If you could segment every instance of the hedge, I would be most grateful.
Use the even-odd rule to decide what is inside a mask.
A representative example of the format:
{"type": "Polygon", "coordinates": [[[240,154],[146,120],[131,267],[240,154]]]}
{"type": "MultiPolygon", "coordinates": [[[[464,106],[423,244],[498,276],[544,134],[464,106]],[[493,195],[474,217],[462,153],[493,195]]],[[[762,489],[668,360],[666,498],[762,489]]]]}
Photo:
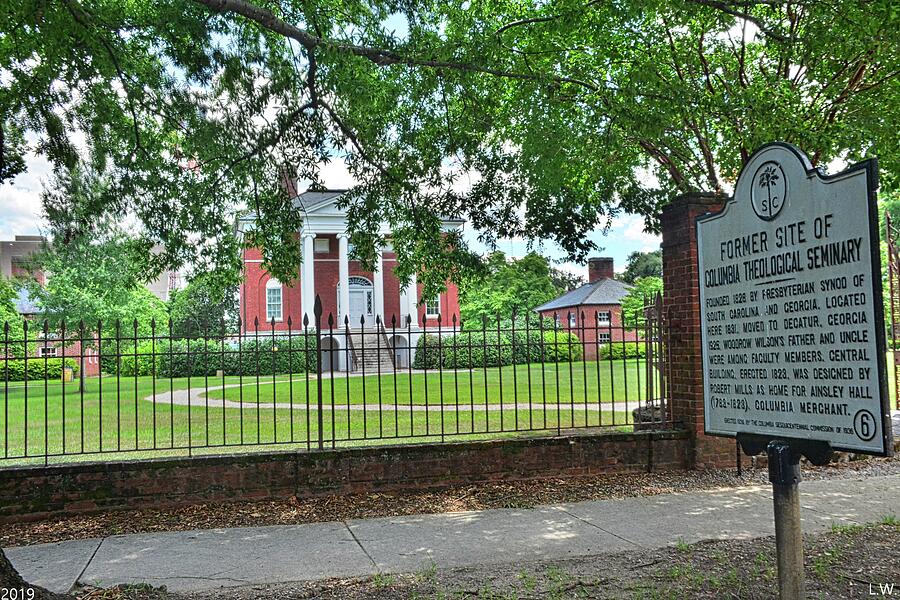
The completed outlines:
{"type": "Polygon", "coordinates": [[[419,338],[412,368],[421,369],[436,369],[440,367],[454,369],[463,369],[500,366],[538,362],[556,362],[581,360],[583,353],[582,343],[576,335],[565,332],[545,331],[542,336],[540,331],[516,332],[511,336],[504,332],[481,331],[463,332],[452,336],[423,335],[419,338]]]}
{"type": "Polygon", "coordinates": [[[581,360],[583,353],[583,349],[579,338],[574,334],[561,331],[546,331],[544,334],[544,362],[568,362],[581,360]]]}
{"type": "Polygon", "coordinates": [[[156,340],[155,345],[150,341],[140,341],[136,350],[133,342],[119,347],[120,357],[116,360],[114,347],[105,349],[109,353],[101,362],[104,372],[126,376],[150,376],[155,372],[157,377],[198,377],[215,375],[221,370],[224,375],[266,375],[311,372],[316,370],[315,338],[278,336],[247,340],[239,344],[222,340],[186,339],[172,340],[165,338],[156,340]]]}
{"type": "MultiPolygon", "coordinates": [[[[28,380],[62,379],[63,363],[63,358],[46,358],[35,357],[27,359],[27,370],[28,380]]],[[[0,381],[25,381],[26,360],[21,359],[11,359],[4,361],[0,367],[0,381]]],[[[65,358],[65,366],[73,369],[73,374],[78,375],[78,366],[76,361],[70,358],[65,358]]]]}
{"type": "Polygon", "coordinates": [[[614,342],[612,343],[603,345],[600,349],[600,359],[607,359],[620,360],[626,358],[646,358],[646,344],[643,342],[614,342]]]}

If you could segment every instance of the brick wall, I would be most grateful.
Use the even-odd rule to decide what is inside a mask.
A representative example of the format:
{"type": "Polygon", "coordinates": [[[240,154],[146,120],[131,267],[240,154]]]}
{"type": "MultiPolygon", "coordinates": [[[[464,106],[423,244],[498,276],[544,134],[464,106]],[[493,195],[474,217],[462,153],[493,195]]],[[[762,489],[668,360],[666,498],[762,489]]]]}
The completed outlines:
{"type": "Polygon", "coordinates": [[[710,194],[694,193],[681,196],[664,208],[661,218],[664,294],[664,308],[668,311],[669,325],[669,351],[672,419],[687,429],[692,439],[692,449],[689,459],[690,468],[715,468],[735,465],[736,457],[735,440],[704,435],[703,379],[702,374],[698,258],[696,240],[696,218],[705,213],[720,210],[726,198],[710,194]]]}
{"type": "Polygon", "coordinates": [[[320,452],[286,452],[29,467],[0,470],[0,523],[120,509],[158,508],[208,502],[364,492],[377,492],[436,488],[477,482],[654,470],[683,470],[686,466],[688,435],[682,431],[588,434],[555,437],[327,450],[320,452]]]}
{"type": "MultiPolygon", "coordinates": [[[[271,277],[261,264],[262,256],[257,248],[244,249],[244,281],[240,289],[240,313],[244,323],[244,331],[252,334],[255,330],[255,319],[259,319],[259,331],[269,331],[272,325],[266,321],[266,295],[265,286],[271,277]]],[[[335,235],[320,235],[315,239],[330,239],[329,252],[315,253],[315,288],[321,299],[323,310],[323,329],[327,329],[328,314],[332,314],[337,320],[337,288],[339,281],[339,256],[338,241],[335,235]]],[[[392,317],[396,316],[398,329],[406,328],[403,318],[408,308],[400,305],[400,282],[394,271],[396,266],[396,255],[386,250],[383,254],[383,267],[385,326],[390,329],[392,317]]],[[[283,319],[275,324],[275,331],[286,331],[288,327],[287,320],[290,315],[293,330],[301,328],[305,309],[301,304],[301,291],[299,265],[297,278],[282,287],[282,305],[283,319]]],[[[443,328],[451,327],[451,315],[459,315],[458,287],[447,281],[447,289],[440,297],[443,328]]],[[[360,276],[374,282],[373,272],[363,269],[359,261],[349,260],[349,276],[360,276]]],[[[419,306],[418,324],[434,330],[438,327],[435,319],[424,320],[424,306],[419,306]]],[[[422,297],[423,286],[418,285],[418,298],[422,297]]],[[[311,307],[308,311],[311,322],[314,318],[311,307]]],[[[344,324],[335,322],[335,328],[341,328],[344,324]]],[[[359,323],[352,323],[350,327],[359,327],[359,323]]],[[[368,322],[366,327],[374,325],[368,322]]]]}

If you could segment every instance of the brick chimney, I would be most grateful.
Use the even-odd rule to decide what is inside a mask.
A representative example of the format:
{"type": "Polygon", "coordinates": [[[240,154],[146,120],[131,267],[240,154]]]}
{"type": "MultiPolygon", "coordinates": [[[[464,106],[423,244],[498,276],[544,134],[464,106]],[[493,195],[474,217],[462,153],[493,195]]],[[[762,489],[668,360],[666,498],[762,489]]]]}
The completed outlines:
{"type": "Polygon", "coordinates": [[[611,257],[596,257],[588,259],[588,276],[589,284],[601,279],[610,279],[614,278],[614,259],[611,257]]]}

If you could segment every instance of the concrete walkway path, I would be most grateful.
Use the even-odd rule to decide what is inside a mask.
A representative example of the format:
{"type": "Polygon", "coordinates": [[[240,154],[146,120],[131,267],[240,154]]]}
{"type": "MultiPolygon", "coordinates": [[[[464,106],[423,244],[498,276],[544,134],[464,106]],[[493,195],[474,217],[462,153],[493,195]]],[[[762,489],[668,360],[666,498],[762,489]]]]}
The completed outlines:
{"type": "MultiPolygon", "coordinates": [[[[538,394],[531,402],[509,402],[484,404],[482,399],[462,397],[458,403],[442,403],[434,399],[430,405],[418,404],[394,403],[387,393],[379,403],[377,393],[373,393],[371,398],[365,403],[346,403],[346,397],[336,397],[333,406],[330,397],[324,401],[324,410],[347,411],[363,411],[375,413],[392,411],[444,413],[461,412],[489,412],[523,410],[570,411],[630,411],[645,403],[639,400],[623,401],[616,403],[586,403],[564,399],[557,402],[555,398],[544,398],[538,394]]],[[[237,401],[207,396],[209,392],[244,387],[253,390],[260,386],[288,383],[287,379],[281,380],[261,379],[258,383],[254,380],[243,383],[221,384],[198,388],[171,390],[147,396],[145,400],[159,404],[169,404],[217,409],[238,409],[252,411],[259,409],[288,409],[317,411],[318,405],[306,402],[305,378],[295,379],[296,399],[292,402],[254,402],[255,396],[252,391],[248,392],[247,401],[237,401]]],[[[358,377],[362,374],[352,373],[341,377],[358,377]]],[[[412,371],[413,375],[425,371],[412,371]]],[[[445,375],[454,371],[444,371],[445,375]]],[[[314,388],[311,395],[316,396],[314,388]]],[[[452,379],[447,384],[452,385],[452,379]]]]}
{"type": "MultiPolygon", "coordinates": [[[[750,486],[742,488],[546,506],[527,510],[505,509],[300,525],[125,535],[6,549],[10,559],[26,579],[57,591],[66,591],[77,583],[106,586],[122,583],[147,583],[174,591],[206,590],[224,587],[371,575],[380,572],[415,572],[432,567],[447,568],[577,557],[630,549],[651,548],[706,539],[749,538],[774,535],[770,486],[750,486]]],[[[825,531],[835,524],[876,522],[887,515],[900,515],[900,474],[862,479],[833,479],[802,483],[803,529],[808,533],[825,531]]]]}

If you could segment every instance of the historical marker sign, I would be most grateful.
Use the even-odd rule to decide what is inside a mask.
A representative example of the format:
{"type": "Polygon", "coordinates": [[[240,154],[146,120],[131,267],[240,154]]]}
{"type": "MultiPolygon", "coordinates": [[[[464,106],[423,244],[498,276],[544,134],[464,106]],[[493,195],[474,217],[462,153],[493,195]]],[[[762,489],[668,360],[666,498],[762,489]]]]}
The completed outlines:
{"type": "Polygon", "coordinates": [[[705,405],[705,429],[708,434],[730,436],[741,434],[829,442],[834,449],[877,454],[889,454],[891,437],[886,385],[885,338],[876,202],[877,168],[873,159],[833,176],[823,176],[796,147],[775,142],[762,148],[753,155],[737,180],[734,197],[721,212],[700,217],[697,223],[705,405]]]}

